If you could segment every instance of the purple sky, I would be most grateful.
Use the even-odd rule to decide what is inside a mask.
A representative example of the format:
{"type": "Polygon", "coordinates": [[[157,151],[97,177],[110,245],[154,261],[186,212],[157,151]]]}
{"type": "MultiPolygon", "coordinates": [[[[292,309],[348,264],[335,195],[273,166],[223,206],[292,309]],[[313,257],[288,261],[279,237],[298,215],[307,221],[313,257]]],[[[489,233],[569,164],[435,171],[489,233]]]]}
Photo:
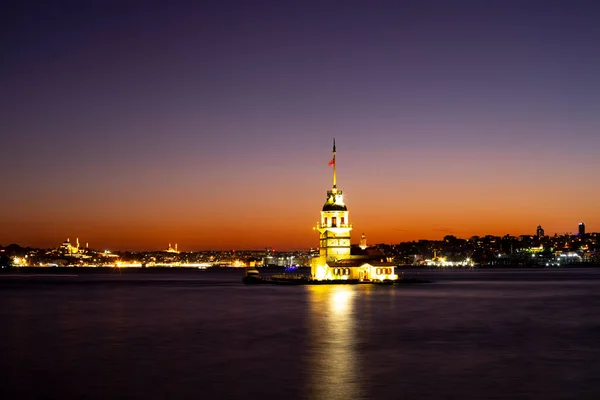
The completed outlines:
{"type": "Polygon", "coordinates": [[[600,230],[600,188],[596,175],[600,168],[600,6],[592,1],[283,1],[147,2],[19,2],[9,8],[3,32],[0,103],[2,194],[0,244],[53,246],[68,236],[115,248],[160,248],[177,241],[185,249],[277,246],[284,248],[308,247],[318,242],[310,227],[315,223],[332,175],[327,166],[333,136],[339,143],[339,185],[345,191],[355,227],[377,242],[443,237],[445,230],[457,235],[533,233],[539,222],[550,233],[575,231],[579,220],[584,220],[589,230],[600,230]]]}

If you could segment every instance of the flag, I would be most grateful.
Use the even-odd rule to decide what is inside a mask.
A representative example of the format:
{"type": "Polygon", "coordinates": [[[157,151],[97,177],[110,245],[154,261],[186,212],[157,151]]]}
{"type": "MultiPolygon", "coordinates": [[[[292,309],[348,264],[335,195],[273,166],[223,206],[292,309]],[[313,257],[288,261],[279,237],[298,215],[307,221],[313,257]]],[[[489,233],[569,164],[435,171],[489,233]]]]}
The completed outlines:
{"type": "Polygon", "coordinates": [[[334,158],[328,163],[328,167],[329,165],[330,167],[334,165],[335,163],[335,158],[334,158]]]}

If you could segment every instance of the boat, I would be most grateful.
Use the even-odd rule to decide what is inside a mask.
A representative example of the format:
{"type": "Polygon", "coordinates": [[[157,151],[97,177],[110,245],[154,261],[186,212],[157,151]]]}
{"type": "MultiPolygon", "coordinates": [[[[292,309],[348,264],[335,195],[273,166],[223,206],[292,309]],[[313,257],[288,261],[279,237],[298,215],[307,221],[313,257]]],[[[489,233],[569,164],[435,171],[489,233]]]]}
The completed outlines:
{"type": "Polygon", "coordinates": [[[251,269],[246,271],[244,276],[242,280],[244,284],[260,284],[271,283],[270,281],[261,277],[259,271],[255,269],[251,269]]]}

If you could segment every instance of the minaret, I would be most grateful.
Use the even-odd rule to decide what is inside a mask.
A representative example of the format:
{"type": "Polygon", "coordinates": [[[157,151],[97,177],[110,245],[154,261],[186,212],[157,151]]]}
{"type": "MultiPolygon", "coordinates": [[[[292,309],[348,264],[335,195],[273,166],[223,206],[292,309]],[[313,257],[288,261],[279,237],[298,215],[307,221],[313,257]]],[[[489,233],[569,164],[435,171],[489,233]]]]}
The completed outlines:
{"type": "Polygon", "coordinates": [[[327,198],[321,212],[321,221],[317,225],[317,229],[320,234],[320,256],[321,262],[331,262],[341,260],[350,256],[350,232],[352,228],[348,218],[348,211],[346,205],[344,204],[342,191],[337,188],[336,150],[335,139],[333,140],[333,158],[330,163],[333,167],[333,185],[331,190],[327,191],[327,198]]]}
{"type": "Polygon", "coordinates": [[[335,137],[333,140],[333,149],[332,151],[333,157],[332,161],[333,165],[333,188],[332,186],[334,193],[337,189],[337,185],[336,168],[336,150],[335,137]]]}
{"type": "Polygon", "coordinates": [[[362,233],[360,242],[360,246],[359,247],[363,250],[365,250],[367,247],[367,241],[366,237],[364,233],[362,233]]]}

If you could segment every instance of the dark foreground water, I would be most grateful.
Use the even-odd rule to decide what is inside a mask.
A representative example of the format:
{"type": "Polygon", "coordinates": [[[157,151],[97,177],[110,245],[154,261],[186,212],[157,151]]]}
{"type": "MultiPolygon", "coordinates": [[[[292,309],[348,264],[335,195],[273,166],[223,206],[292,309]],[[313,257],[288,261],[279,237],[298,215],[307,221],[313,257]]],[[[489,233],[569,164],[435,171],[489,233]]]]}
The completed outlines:
{"type": "Polygon", "coordinates": [[[428,272],[427,276],[437,282],[422,286],[242,286],[240,272],[183,271],[179,272],[29,276],[0,274],[0,399],[144,398],[149,399],[600,399],[600,270],[428,272]]]}

